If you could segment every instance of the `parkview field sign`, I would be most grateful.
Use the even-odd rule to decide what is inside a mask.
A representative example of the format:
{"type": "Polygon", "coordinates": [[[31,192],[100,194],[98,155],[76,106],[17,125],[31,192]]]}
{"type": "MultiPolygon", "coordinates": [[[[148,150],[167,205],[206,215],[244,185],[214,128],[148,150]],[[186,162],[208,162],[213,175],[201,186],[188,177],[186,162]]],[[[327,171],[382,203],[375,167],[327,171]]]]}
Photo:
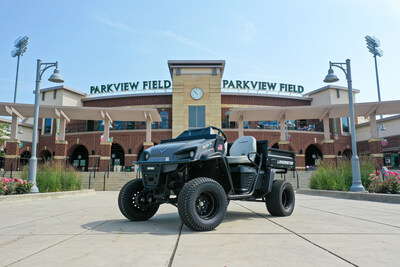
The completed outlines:
{"type": "Polygon", "coordinates": [[[280,92],[297,93],[303,93],[304,91],[304,87],[300,85],[288,84],[280,83],[278,87],[276,83],[267,82],[255,81],[227,80],[223,80],[223,88],[226,89],[241,89],[264,90],[280,92]]]}
{"type": "Polygon", "coordinates": [[[91,86],[90,89],[90,94],[102,94],[107,93],[120,92],[140,90],[166,89],[171,88],[172,83],[168,80],[160,81],[162,80],[157,80],[153,81],[132,82],[116,83],[108,84],[97,86],[91,86]]]}
{"type": "MultiPolygon", "coordinates": [[[[168,80],[155,80],[153,81],[132,82],[114,83],[101,85],[91,86],[90,89],[90,94],[95,95],[108,93],[112,93],[134,91],[161,90],[172,89],[172,82],[168,80]]],[[[234,80],[222,80],[222,89],[228,89],[246,90],[282,92],[289,93],[295,93],[300,94],[304,92],[304,87],[300,85],[291,84],[256,81],[234,80]]]]}

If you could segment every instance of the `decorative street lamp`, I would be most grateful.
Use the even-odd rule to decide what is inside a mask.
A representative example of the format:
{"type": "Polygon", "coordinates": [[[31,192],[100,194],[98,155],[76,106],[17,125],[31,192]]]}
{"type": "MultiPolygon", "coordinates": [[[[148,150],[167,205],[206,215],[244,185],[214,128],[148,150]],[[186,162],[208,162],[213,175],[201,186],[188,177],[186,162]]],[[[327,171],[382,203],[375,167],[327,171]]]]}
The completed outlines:
{"type": "MultiPolygon", "coordinates": [[[[382,57],[383,55],[383,51],[379,48],[378,47],[380,46],[380,42],[376,37],[367,35],[365,38],[367,43],[367,47],[370,53],[373,54],[374,59],[375,63],[376,77],[377,85],[378,97],[378,101],[381,102],[380,88],[379,83],[378,70],[377,65],[377,61],[376,56],[382,57]]],[[[385,131],[386,129],[383,124],[384,123],[380,122],[382,123],[380,127],[378,127],[377,132],[379,138],[379,131],[385,131]]],[[[382,120],[384,116],[380,115],[380,119],[382,120]]]]}
{"type": "Polygon", "coordinates": [[[17,65],[16,77],[15,86],[14,99],[14,103],[16,103],[17,90],[18,78],[19,68],[20,56],[21,56],[26,52],[28,43],[29,37],[25,36],[23,37],[19,37],[16,41],[15,39],[14,46],[16,47],[11,53],[12,57],[14,57],[18,56],[17,65]]]}
{"type": "Polygon", "coordinates": [[[355,126],[354,107],[353,98],[352,81],[351,74],[350,59],[347,59],[345,63],[335,63],[329,62],[329,68],[328,73],[324,80],[327,83],[331,83],[335,82],[339,80],[331,67],[336,67],[341,69],[345,73],[348,85],[349,106],[350,116],[350,129],[351,133],[352,153],[352,160],[351,158],[352,166],[352,172],[353,178],[352,185],[349,191],[365,191],[365,190],[361,182],[361,178],[359,160],[357,153],[356,137],[355,126]]]}
{"type": "Polygon", "coordinates": [[[29,174],[28,178],[29,182],[33,183],[33,187],[31,189],[31,193],[38,193],[39,190],[36,184],[37,166],[37,159],[36,154],[38,139],[37,135],[38,131],[39,108],[40,88],[40,84],[43,74],[48,68],[52,67],[56,67],[53,73],[48,80],[52,82],[59,83],[63,83],[64,81],[59,71],[58,66],[58,62],[52,63],[43,63],[39,58],[37,61],[36,85],[35,92],[34,117],[33,128],[32,151],[31,157],[29,161],[29,174]],[[42,70],[42,66],[44,67],[42,70]]]}

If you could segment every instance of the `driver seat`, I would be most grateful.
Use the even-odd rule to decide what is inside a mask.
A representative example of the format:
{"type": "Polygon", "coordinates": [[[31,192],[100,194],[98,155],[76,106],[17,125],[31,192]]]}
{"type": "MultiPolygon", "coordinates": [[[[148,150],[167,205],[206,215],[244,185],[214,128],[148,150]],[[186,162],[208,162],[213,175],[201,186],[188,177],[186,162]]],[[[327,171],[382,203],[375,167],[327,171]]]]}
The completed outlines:
{"type": "MultiPolygon", "coordinates": [[[[230,156],[227,156],[228,164],[251,164],[251,162],[248,157],[249,153],[254,152],[256,152],[256,139],[252,136],[245,136],[238,138],[232,145],[229,152],[230,152],[230,156]]],[[[256,156],[254,153],[249,156],[252,161],[254,161],[256,156]]]]}

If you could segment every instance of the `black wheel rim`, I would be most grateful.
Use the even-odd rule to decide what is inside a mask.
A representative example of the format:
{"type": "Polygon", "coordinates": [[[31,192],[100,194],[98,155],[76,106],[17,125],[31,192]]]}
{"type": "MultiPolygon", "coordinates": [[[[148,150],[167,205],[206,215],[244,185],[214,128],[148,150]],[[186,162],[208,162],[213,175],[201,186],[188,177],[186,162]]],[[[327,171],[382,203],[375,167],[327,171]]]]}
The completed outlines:
{"type": "Polygon", "coordinates": [[[148,209],[146,208],[148,205],[149,204],[145,194],[141,191],[137,190],[132,194],[132,199],[131,203],[134,208],[138,210],[144,211],[148,209]]]}
{"type": "Polygon", "coordinates": [[[205,219],[203,220],[208,220],[214,217],[218,210],[218,200],[215,194],[214,194],[210,192],[203,192],[197,197],[195,205],[196,211],[200,218],[205,219]]]}
{"type": "Polygon", "coordinates": [[[282,193],[282,204],[285,210],[289,209],[291,207],[292,203],[292,196],[289,189],[285,188],[282,193]]]}

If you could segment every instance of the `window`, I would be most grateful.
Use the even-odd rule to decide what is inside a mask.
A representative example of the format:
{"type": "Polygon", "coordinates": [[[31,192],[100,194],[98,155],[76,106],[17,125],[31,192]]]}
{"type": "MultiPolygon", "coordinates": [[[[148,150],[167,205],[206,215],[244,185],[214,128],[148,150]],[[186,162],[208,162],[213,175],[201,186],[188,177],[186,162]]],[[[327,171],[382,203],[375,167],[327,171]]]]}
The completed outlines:
{"type": "Polygon", "coordinates": [[[159,128],[162,129],[168,129],[168,112],[164,111],[161,111],[160,114],[162,120],[159,125],[160,125],[159,128]]]}
{"type": "Polygon", "coordinates": [[[349,118],[345,117],[343,118],[341,118],[342,126],[342,134],[348,134],[349,132],[349,118]]]}
{"type": "Polygon", "coordinates": [[[87,131],[94,131],[94,121],[93,120],[89,120],[88,122],[87,120],[87,131]]]}
{"type": "Polygon", "coordinates": [[[46,100],[45,99],[45,92],[42,92],[42,101],[46,100]]]}
{"type": "Polygon", "coordinates": [[[191,129],[196,128],[200,128],[205,127],[205,106],[189,106],[189,128],[191,129]]]}
{"type": "Polygon", "coordinates": [[[97,121],[96,126],[96,131],[104,131],[104,121],[100,120],[101,121],[97,121]]]}
{"type": "Polygon", "coordinates": [[[236,122],[233,121],[229,121],[230,113],[231,115],[231,110],[228,110],[230,111],[226,112],[225,117],[225,121],[222,122],[222,128],[236,128],[236,122]]]}
{"type": "Polygon", "coordinates": [[[58,90],[54,90],[53,95],[53,99],[56,99],[57,91],[58,90]]]}
{"type": "Polygon", "coordinates": [[[135,129],[135,122],[133,121],[128,121],[127,124],[127,129],[135,129]]]}
{"type": "Polygon", "coordinates": [[[44,134],[51,134],[52,132],[52,119],[50,118],[46,118],[44,122],[43,133],[44,134]]]}
{"type": "Polygon", "coordinates": [[[338,135],[338,119],[336,118],[335,117],[333,121],[334,123],[334,136],[337,137],[338,135]]]}
{"type": "Polygon", "coordinates": [[[122,121],[115,121],[114,124],[114,130],[123,130],[124,124],[124,122],[122,121]]]}

